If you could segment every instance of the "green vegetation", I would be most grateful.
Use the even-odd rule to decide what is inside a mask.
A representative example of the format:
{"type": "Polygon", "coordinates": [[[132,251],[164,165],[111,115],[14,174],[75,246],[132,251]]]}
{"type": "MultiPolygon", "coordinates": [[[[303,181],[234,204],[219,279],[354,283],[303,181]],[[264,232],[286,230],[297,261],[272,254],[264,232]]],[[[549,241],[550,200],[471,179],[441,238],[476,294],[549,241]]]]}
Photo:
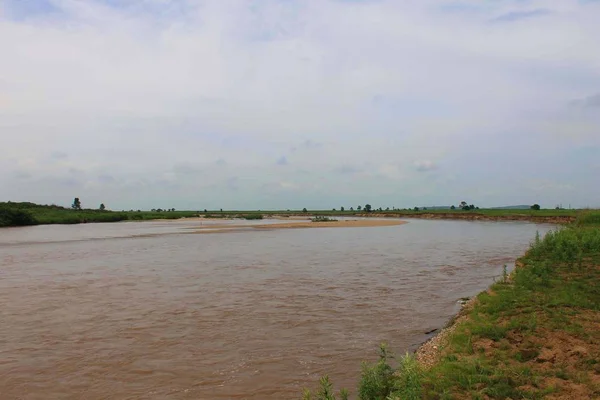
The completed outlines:
{"type": "MultiPolygon", "coordinates": [[[[543,238],[537,235],[526,255],[519,260],[517,269],[510,275],[504,267],[502,279],[477,297],[477,301],[463,312],[464,317],[454,327],[447,340],[442,343],[438,361],[429,367],[419,364],[412,355],[403,356],[394,367],[384,346],[379,361],[372,365],[363,365],[362,376],[357,391],[358,399],[365,400],[406,399],[542,399],[551,394],[559,398],[600,398],[600,330],[598,324],[600,315],[600,212],[587,212],[580,214],[575,223],[549,233],[543,238]]],[[[334,397],[316,397],[326,399],[334,397]]]]}
{"type": "Polygon", "coordinates": [[[559,219],[551,222],[567,222],[585,214],[586,218],[581,220],[583,224],[598,223],[599,217],[592,212],[583,210],[547,209],[480,209],[467,205],[468,210],[460,208],[448,209],[431,209],[415,207],[411,209],[386,208],[380,207],[376,209],[369,204],[362,206],[346,208],[341,206],[339,210],[309,210],[305,208],[300,210],[248,211],[228,210],[178,211],[173,208],[164,209],[159,208],[148,211],[109,211],[103,202],[97,209],[83,208],[81,198],[75,198],[70,208],[54,205],[39,205],[32,203],[18,203],[12,202],[0,203],[0,226],[17,226],[41,224],[73,224],[91,222],[111,222],[131,220],[174,219],[191,217],[222,218],[227,219],[242,218],[250,220],[258,220],[275,216],[284,217],[295,215],[342,216],[370,216],[420,218],[509,219],[519,219],[543,221],[554,218],[559,219]]]}
{"type": "Polygon", "coordinates": [[[182,212],[163,211],[147,212],[138,211],[118,212],[108,211],[105,209],[88,209],[78,208],[77,206],[81,207],[81,203],[77,197],[70,208],[67,208],[55,205],[40,205],[26,202],[20,203],[10,202],[0,203],[0,227],[13,226],[20,226],[44,224],[73,224],[99,222],[114,222],[130,220],[177,219],[187,217],[198,216],[197,212],[188,211],[182,212]]]}
{"type": "Polygon", "coordinates": [[[0,227],[13,226],[21,226],[34,225],[37,223],[31,214],[27,211],[9,208],[7,207],[0,207],[0,227]]]}
{"type": "Polygon", "coordinates": [[[312,222],[336,222],[339,220],[332,218],[326,216],[318,215],[311,219],[312,222]]]}
{"type": "Polygon", "coordinates": [[[262,214],[254,213],[250,214],[245,214],[241,217],[247,220],[261,220],[264,218],[262,214]]]}

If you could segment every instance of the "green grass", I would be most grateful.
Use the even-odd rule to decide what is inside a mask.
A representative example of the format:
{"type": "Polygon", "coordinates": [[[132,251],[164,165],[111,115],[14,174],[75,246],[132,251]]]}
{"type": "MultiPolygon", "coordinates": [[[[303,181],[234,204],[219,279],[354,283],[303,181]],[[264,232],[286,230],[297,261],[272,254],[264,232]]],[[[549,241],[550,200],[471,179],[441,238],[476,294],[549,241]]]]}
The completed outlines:
{"type": "Polygon", "coordinates": [[[359,400],[402,399],[452,399],[456,398],[487,399],[542,399],[552,393],[569,396],[574,387],[586,398],[600,398],[600,387],[592,378],[600,372],[600,331],[596,328],[600,316],[600,221],[597,213],[585,213],[577,222],[547,234],[544,238],[537,236],[518,267],[509,278],[491,286],[489,290],[480,294],[474,306],[467,312],[465,320],[458,324],[441,351],[440,360],[432,367],[427,369],[419,365],[411,354],[401,357],[396,365],[392,365],[386,349],[378,362],[372,365],[363,365],[361,379],[356,390],[359,400]],[[576,347],[584,347],[582,355],[578,358],[569,353],[576,347]],[[560,378],[558,387],[551,379],[560,378]],[[545,352],[555,356],[544,358],[545,352]]]}

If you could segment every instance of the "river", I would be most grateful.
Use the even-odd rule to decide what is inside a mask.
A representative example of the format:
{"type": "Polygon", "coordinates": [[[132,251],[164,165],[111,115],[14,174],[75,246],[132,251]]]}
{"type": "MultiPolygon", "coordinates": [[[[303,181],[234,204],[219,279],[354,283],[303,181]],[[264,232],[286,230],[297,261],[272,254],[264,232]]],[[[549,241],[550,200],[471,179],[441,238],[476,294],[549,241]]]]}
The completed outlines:
{"type": "Polygon", "coordinates": [[[409,224],[383,227],[255,230],[202,234],[189,234],[198,221],[132,222],[0,229],[0,398],[9,399],[299,399],[303,387],[314,387],[320,375],[327,373],[337,387],[344,386],[355,392],[362,360],[375,361],[379,342],[386,341],[397,355],[411,350],[428,337],[425,332],[443,325],[459,308],[458,299],[477,294],[501,275],[504,263],[510,265],[526,250],[536,231],[544,233],[552,226],[518,222],[481,222],[409,220],[409,224]]]}

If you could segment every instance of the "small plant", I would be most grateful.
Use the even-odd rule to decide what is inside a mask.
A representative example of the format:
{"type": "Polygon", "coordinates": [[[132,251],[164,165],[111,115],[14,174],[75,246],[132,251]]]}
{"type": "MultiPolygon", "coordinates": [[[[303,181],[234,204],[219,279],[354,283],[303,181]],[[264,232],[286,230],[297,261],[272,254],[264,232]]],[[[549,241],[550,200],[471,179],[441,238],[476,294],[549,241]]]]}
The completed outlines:
{"type": "Polygon", "coordinates": [[[509,276],[507,268],[507,267],[506,263],[503,267],[502,279],[502,283],[507,284],[509,280],[509,276]]]}
{"type": "Polygon", "coordinates": [[[337,222],[338,220],[336,219],[324,216],[316,216],[310,220],[313,222],[337,222]]]}
{"type": "Polygon", "coordinates": [[[372,365],[365,363],[362,366],[362,375],[359,387],[359,400],[385,400],[392,392],[394,385],[394,370],[389,363],[390,356],[386,344],[380,344],[380,356],[379,361],[372,365]]]}
{"type": "MultiPolygon", "coordinates": [[[[320,379],[319,384],[319,390],[314,398],[309,390],[305,388],[302,399],[305,400],[338,400],[334,393],[333,386],[328,376],[325,376],[320,379]]],[[[341,389],[339,393],[339,400],[349,400],[349,392],[345,389],[341,389]]]]}

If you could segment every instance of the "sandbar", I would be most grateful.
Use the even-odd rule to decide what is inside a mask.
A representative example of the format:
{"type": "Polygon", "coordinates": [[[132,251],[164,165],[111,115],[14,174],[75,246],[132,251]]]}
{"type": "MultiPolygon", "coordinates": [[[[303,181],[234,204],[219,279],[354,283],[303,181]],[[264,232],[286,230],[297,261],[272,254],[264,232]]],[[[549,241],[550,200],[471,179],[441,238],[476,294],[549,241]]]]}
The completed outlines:
{"type": "Polygon", "coordinates": [[[234,231],[249,230],[253,229],[258,230],[293,229],[328,228],[372,227],[395,226],[407,223],[406,221],[398,220],[361,219],[359,220],[317,221],[319,222],[305,221],[270,224],[213,224],[189,228],[195,233],[229,232],[234,231]]]}

